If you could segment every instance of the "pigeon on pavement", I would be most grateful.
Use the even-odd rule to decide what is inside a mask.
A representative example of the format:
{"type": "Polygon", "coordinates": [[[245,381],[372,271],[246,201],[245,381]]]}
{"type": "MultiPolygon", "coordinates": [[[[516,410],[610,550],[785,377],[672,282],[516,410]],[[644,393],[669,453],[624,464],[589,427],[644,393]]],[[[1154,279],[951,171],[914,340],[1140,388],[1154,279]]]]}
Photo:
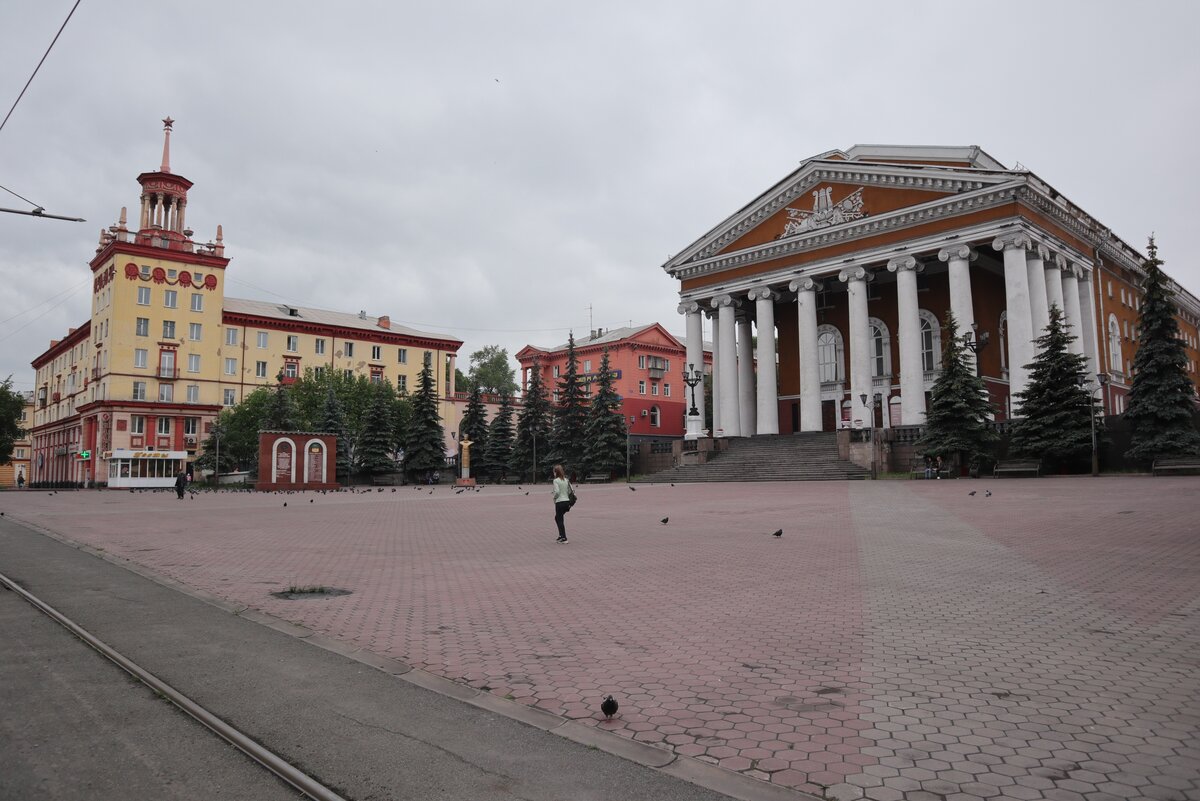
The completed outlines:
{"type": "Polygon", "coordinates": [[[669,518],[670,517],[665,517],[661,519],[660,523],[664,525],[668,524],[669,518]]]}
{"type": "Polygon", "coordinates": [[[608,695],[602,700],[601,707],[601,711],[605,714],[606,719],[610,719],[618,710],[619,706],[617,701],[613,697],[612,695],[608,695]]]}
{"type": "Polygon", "coordinates": [[[778,538],[782,537],[783,529],[781,528],[773,532],[772,536],[778,538]]]}

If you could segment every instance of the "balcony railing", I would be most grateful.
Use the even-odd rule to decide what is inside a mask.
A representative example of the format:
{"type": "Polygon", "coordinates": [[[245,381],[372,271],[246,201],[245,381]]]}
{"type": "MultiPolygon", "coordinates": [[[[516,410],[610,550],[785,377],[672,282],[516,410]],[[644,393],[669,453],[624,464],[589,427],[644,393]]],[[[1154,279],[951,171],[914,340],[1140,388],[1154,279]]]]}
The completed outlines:
{"type": "Polygon", "coordinates": [[[101,374],[101,368],[97,367],[92,367],[90,373],[91,379],[96,380],[100,378],[101,374]]]}
{"type": "Polygon", "coordinates": [[[177,380],[179,377],[179,368],[160,366],[157,372],[157,377],[161,380],[177,380]]]}

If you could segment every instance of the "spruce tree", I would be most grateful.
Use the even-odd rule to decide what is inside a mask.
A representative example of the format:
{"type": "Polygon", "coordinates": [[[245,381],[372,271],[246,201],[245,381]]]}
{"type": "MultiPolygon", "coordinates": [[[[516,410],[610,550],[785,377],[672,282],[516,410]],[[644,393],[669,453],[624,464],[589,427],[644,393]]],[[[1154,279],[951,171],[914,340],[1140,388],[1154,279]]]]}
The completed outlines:
{"type": "Polygon", "coordinates": [[[478,382],[472,382],[471,389],[467,405],[460,428],[460,438],[465,439],[473,443],[470,450],[472,466],[477,469],[481,468],[484,462],[484,457],[488,435],[487,411],[483,402],[481,386],[478,382]]]}
{"type": "Polygon", "coordinates": [[[583,471],[588,474],[596,472],[611,474],[623,468],[625,462],[626,436],[620,397],[613,387],[608,348],[604,349],[601,362],[596,394],[591,401],[585,424],[585,447],[583,471]]]}
{"type": "Polygon", "coordinates": [[[943,334],[942,369],[931,391],[931,399],[926,415],[925,432],[917,444],[919,452],[932,457],[941,456],[948,459],[960,454],[971,464],[990,457],[997,435],[989,423],[991,408],[985,385],[974,369],[973,361],[967,358],[965,345],[954,336],[956,323],[952,312],[947,312],[943,334]]]}
{"type": "Polygon", "coordinates": [[[551,458],[553,462],[563,464],[568,475],[581,472],[585,445],[585,427],[588,415],[588,405],[584,398],[583,389],[578,379],[578,363],[573,332],[568,339],[566,368],[558,384],[558,403],[553,412],[553,425],[551,443],[551,458]]]}
{"type": "Polygon", "coordinates": [[[333,434],[336,438],[336,475],[337,481],[344,484],[349,482],[351,470],[350,455],[350,444],[346,424],[344,409],[332,383],[329,383],[327,390],[319,428],[321,432],[333,434]]]}
{"type": "Polygon", "coordinates": [[[1010,446],[1015,454],[1043,460],[1043,469],[1052,470],[1079,462],[1091,452],[1093,419],[1096,409],[1089,389],[1086,356],[1069,351],[1069,343],[1074,337],[1067,332],[1063,322],[1063,314],[1057,304],[1052,304],[1049,311],[1049,321],[1044,333],[1034,340],[1036,351],[1034,361],[1027,366],[1028,382],[1025,390],[1016,396],[1020,401],[1020,417],[1013,423],[1010,446]]]}
{"type": "Polygon", "coordinates": [[[412,480],[418,481],[425,472],[441,470],[445,466],[444,435],[440,419],[430,357],[426,356],[422,369],[418,377],[418,390],[412,397],[412,411],[405,451],[405,468],[412,480]]]}
{"type": "Polygon", "coordinates": [[[1133,377],[1128,406],[1124,415],[1132,430],[1131,445],[1125,454],[1129,459],[1146,464],[1159,457],[1188,456],[1200,453],[1200,437],[1194,421],[1196,408],[1195,388],[1186,376],[1187,359],[1170,296],[1170,292],[1153,237],[1148,244],[1149,257],[1143,265],[1146,273],[1138,325],[1138,348],[1133,361],[1133,377]]]}
{"type": "Polygon", "coordinates": [[[393,411],[392,400],[395,395],[389,382],[380,382],[374,386],[374,395],[370,411],[365,420],[362,431],[359,436],[357,451],[362,472],[370,476],[375,476],[392,472],[394,465],[392,456],[393,434],[393,411]]]}
{"type": "Polygon", "coordinates": [[[510,394],[505,390],[501,395],[500,407],[490,423],[483,454],[481,469],[486,471],[493,479],[503,481],[506,477],[508,467],[512,454],[514,435],[512,403],[510,394]]]}
{"type": "Polygon", "coordinates": [[[509,464],[512,470],[521,475],[529,474],[533,476],[532,480],[536,482],[539,476],[548,474],[549,436],[550,411],[539,358],[535,358],[530,374],[529,382],[524,395],[522,409],[518,417],[517,428],[509,464]]]}
{"type": "Polygon", "coordinates": [[[278,384],[266,409],[262,424],[263,430],[272,431],[288,432],[297,430],[297,414],[288,388],[283,382],[283,376],[281,372],[278,377],[278,384]]]}

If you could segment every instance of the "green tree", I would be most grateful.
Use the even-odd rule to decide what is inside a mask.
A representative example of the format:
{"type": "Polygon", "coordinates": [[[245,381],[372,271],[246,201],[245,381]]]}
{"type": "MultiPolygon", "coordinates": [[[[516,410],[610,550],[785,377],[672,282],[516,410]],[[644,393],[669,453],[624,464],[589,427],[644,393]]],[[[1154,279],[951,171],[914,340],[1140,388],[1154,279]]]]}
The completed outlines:
{"type": "Polygon", "coordinates": [[[512,455],[514,436],[513,411],[509,392],[502,392],[499,410],[493,417],[489,426],[480,469],[496,480],[504,481],[512,455]]]}
{"type": "Polygon", "coordinates": [[[392,453],[393,444],[394,408],[392,404],[394,393],[390,382],[382,381],[373,385],[373,401],[359,437],[357,451],[359,458],[361,472],[371,476],[392,472],[394,468],[392,453]]]}
{"type": "Polygon", "coordinates": [[[1087,361],[1085,356],[1070,352],[1069,345],[1074,337],[1067,332],[1063,323],[1063,313],[1055,303],[1049,309],[1049,321],[1044,333],[1035,340],[1036,354],[1033,362],[1025,367],[1029,371],[1027,387],[1015,397],[1020,400],[1020,417],[1013,423],[1010,446],[1015,454],[1041,459],[1045,468],[1052,470],[1079,462],[1091,452],[1091,432],[1096,408],[1087,383],[1087,361]]]}
{"type": "Polygon", "coordinates": [[[294,431],[298,429],[296,409],[288,386],[283,383],[283,377],[280,373],[276,389],[272,395],[272,400],[266,409],[262,422],[263,430],[274,431],[294,431]]]}
{"type": "Polygon", "coordinates": [[[320,432],[334,434],[336,438],[336,471],[337,481],[344,484],[349,482],[351,474],[350,445],[348,438],[344,409],[333,384],[328,382],[320,420],[320,424],[316,427],[320,432]]]}
{"type": "Polygon", "coordinates": [[[611,474],[623,468],[625,460],[626,436],[621,401],[613,386],[608,349],[604,349],[600,365],[600,374],[597,380],[597,391],[587,411],[584,440],[586,444],[583,469],[585,473],[601,472],[611,474]]]}
{"type": "Polygon", "coordinates": [[[553,410],[553,425],[551,439],[551,461],[565,465],[568,474],[582,472],[585,443],[585,429],[588,413],[588,405],[584,397],[583,388],[578,379],[578,363],[573,332],[569,337],[567,349],[567,364],[558,384],[558,404],[553,410]]]}
{"type": "Polygon", "coordinates": [[[924,434],[917,444],[919,452],[931,456],[953,457],[957,455],[971,463],[991,455],[997,435],[989,424],[991,410],[986,389],[981,378],[976,375],[972,362],[966,357],[966,349],[960,340],[955,337],[956,323],[952,312],[946,314],[943,335],[942,369],[932,389],[929,407],[927,411],[924,434]]]}
{"type": "Polygon", "coordinates": [[[1132,460],[1146,464],[1159,457],[1188,456],[1200,453],[1200,436],[1195,427],[1196,393],[1186,374],[1187,356],[1179,333],[1175,308],[1170,299],[1170,292],[1153,237],[1148,244],[1149,257],[1143,265],[1146,273],[1138,325],[1139,344],[1133,362],[1133,378],[1128,406],[1124,415],[1132,430],[1131,445],[1125,455],[1132,460]]]}
{"type": "Polygon", "coordinates": [[[466,439],[473,443],[471,451],[473,464],[479,466],[482,461],[480,457],[484,454],[489,431],[486,408],[483,401],[481,389],[477,383],[471,386],[470,394],[460,427],[460,439],[466,439]]]}
{"type": "Polygon", "coordinates": [[[20,424],[21,415],[24,405],[24,400],[20,393],[12,390],[12,379],[11,375],[0,383],[0,464],[8,464],[11,460],[15,442],[23,436],[24,430],[20,424]]]}
{"type": "Polygon", "coordinates": [[[412,411],[405,448],[405,468],[411,480],[419,480],[420,476],[428,471],[440,470],[445,466],[444,437],[442,424],[439,416],[435,385],[432,371],[431,358],[427,355],[418,378],[418,390],[412,397],[412,411]]]}
{"type": "Polygon", "coordinates": [[[469,373],[469,380],[480,387],[482,392],[490,394],[500,394],[505,391],[512,393],[518,389],[514,371],[509,361],[507,350],[493,344],[470,354],[471,367],[469,373]]]}
{"type": "MultiPolygon", "coordinates": [[[[275,400],[275,391],[266,387],[259,387],[248,395],[236,406],[222,411],[218,417],[217,424],[221,433],[221,471],[227,471],[235,469],[248,470],[253,477],[257,475],[259,439],[260,430],[271,430],[264,426],[268,408],[275,400]]],[[[204,469],[214,469],[216,445],[214,434],[210,432],[204,443],[204,452],[196,461],[204,469]]]]}
{"type": "Polygon", "coordinates": [[[509,465],[514,472],[522,475],[529,474],[536,483],[538,475],[548,473],[545,467],[548,454],[550,411],[539,358],[535,357],[518,419],[509,465]]]}

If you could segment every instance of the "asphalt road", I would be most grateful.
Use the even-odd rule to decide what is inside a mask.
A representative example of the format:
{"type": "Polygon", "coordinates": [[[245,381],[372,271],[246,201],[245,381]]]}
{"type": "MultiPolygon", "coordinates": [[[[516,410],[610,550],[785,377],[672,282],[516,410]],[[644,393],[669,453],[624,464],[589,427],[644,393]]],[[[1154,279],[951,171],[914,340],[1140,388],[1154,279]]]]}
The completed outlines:
{"type": "Polygon", "coordinates": [[[0,589],[0,676],[0,800],[45,801],[80,798],[162,801],[169,799],[259,799],[271,801],[303,797],[214,735],[10,591],[0,589]]]}

